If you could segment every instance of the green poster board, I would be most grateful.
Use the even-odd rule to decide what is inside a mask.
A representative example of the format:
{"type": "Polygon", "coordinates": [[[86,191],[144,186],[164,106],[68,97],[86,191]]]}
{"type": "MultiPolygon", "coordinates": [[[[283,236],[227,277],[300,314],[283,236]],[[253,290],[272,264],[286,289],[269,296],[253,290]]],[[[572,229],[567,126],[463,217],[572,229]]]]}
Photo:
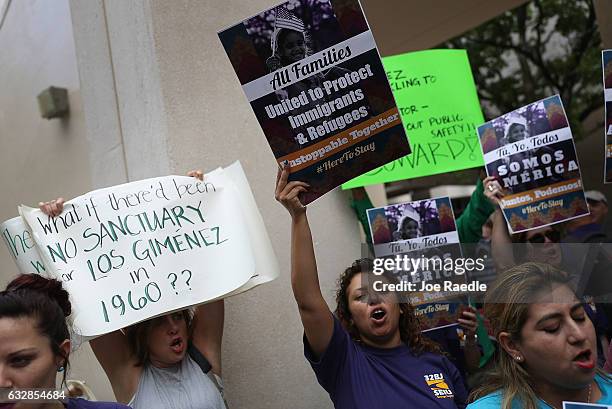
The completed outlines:
{"type": "Polygon", "coordinates": [[[383,63],[412,148],[411,154],[368,172],[343,184],[341,188],[346,189],[467,169],[484,165],[476,127],[484,122],[466,50],[427,50],[383,58],[383,63]]]}

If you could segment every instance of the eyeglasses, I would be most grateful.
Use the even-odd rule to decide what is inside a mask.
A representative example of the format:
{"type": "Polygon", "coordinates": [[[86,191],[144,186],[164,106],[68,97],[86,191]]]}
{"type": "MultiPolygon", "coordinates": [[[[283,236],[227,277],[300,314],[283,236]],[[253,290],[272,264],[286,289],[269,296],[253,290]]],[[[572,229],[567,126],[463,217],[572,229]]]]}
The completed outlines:
{"type": "Polygon", "coordinates": [[[561,237],[560,233],[556,230],[550,230],[543,233],[538,233],[531,237],[527,239],[527,242],[534,244],[540,244],[545,243],[547,237],[551,242],[557,243],[560,241],[560,237],[561,237]]]}

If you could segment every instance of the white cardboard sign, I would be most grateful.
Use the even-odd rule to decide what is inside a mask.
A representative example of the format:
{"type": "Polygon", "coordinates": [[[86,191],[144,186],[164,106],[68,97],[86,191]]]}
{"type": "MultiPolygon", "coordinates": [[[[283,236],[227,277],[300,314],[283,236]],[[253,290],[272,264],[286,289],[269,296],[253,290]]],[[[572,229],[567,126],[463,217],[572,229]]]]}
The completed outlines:
{"type": "MultiPolygon", "coordinates": [[[[37,247],[49,275],[61,280],[71,296],[75,331],[89,337],[107,333],[167,312],[234,295],[276,278],[279,270],[267,233],[241,166],[238,161],[226,169],[220,168],[206,174],[204,181],[184,176],[170,176],[154,178],[93,191],[66,202],[62,215],[54,218],[47,216],[37,209],[21,206],[19,210],[37,247]]],[[[15,256],[22,272],[33,271],[21,267],[29,264],[24,251],[15,256]]]]}

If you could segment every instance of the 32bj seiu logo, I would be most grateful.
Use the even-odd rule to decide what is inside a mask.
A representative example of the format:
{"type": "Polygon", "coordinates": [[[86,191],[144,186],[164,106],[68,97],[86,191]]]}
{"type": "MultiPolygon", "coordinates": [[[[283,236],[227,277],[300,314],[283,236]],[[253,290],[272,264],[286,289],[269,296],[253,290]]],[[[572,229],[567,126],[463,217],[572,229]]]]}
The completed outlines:
{"type": "Polygon", "coordinates": [[[455,397],[452,391],[446,382],[442,373],[435,373],[437,374],[424,375],[425,380],[427,384],[433,392],[435,397],[439,399],[451,398],[455,397]]]}

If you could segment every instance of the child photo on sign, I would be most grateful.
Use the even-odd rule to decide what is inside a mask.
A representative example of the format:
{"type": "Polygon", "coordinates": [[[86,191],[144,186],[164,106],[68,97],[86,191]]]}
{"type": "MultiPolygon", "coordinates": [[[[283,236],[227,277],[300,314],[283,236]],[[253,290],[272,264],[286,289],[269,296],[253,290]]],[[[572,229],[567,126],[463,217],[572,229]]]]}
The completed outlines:
{"type": "Polygon", "coordinates": [[[308,192],[300,192],[302,200],[306,205],[341,184],[375,168],[410,153],[410,148],[393,95],[372,34],[358,0],[336,0],[324,1],[290,0],[259,13],[219,32],[219,36],[244,92],[265,135],[278,164],[289,163],[290,180],[302,180],[311,186],[308,192]]]}

